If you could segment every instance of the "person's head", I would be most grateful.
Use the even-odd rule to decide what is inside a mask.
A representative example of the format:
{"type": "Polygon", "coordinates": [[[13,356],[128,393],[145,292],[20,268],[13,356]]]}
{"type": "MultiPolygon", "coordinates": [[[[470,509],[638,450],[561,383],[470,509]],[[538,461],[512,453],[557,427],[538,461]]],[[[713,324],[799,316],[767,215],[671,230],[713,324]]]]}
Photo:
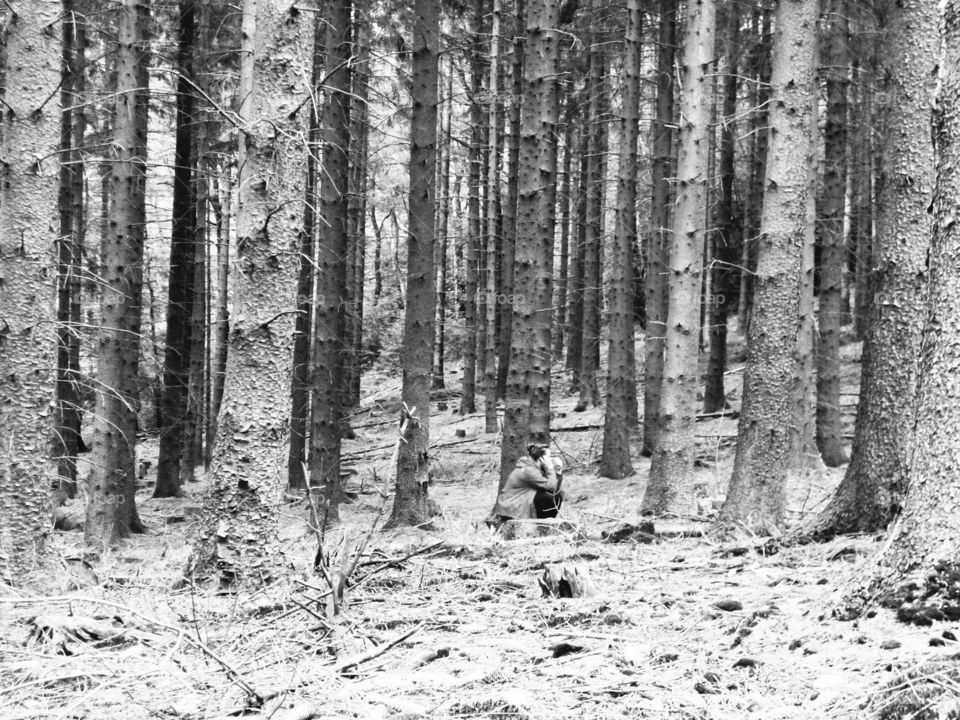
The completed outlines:
{"type": "Polygon", "coordinates": [[[537,461],[545,455],[548,449],[546,445],[538,444],[534,443],[527,446],[528,455],[535,461],[537,461]]]}

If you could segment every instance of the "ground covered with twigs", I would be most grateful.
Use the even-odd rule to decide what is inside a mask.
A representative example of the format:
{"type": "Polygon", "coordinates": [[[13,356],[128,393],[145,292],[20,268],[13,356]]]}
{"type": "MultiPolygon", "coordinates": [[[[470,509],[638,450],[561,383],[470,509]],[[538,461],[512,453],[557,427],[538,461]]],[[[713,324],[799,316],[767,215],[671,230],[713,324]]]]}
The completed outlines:
{"type": "MultiPolygon", "coordinates": [[[[483,417],[454,415],[455,397],[432,408],[435,456],[431,493],[442,511],[433,530],[376,531],[362,544],[381,504],[374,478],[386,472],[396,428],[398,382],[383,381],[354,421],[358,437],[344,448],[354,473],[347,485],[357,498],[343,509],[343,523],[325,536],[330,563],[364,546],[334,615],[327,581],[311,568],[317,545],[304,499],[290,497],[282,509],[282,536],[292,567],[284,579],[253,594],[223,595],[208,587],[175,586],[187,559],[191,526],[204,489],[201,481],[183,499],[151,500],[148,478],[138,500],[151,534],[132,539],[91,569],[79,561],[81,533],[56,534],[61,569],[41,590],[0,588],[0,718],[28,718],[409,718],[900,718],[945,718],[960,692],[956,668],[958,625],[946,623],[920,628],[900,624],[887,609],[853,623],[833,619],[830,605],[856,577],[858,567],[878,545],[878,537],[842,538],[826,544],[782,548],[762,537],[720,541],[696,534],[697,523],[685,517],[657,525],[685,529],[684,536],[651,538],[640,532],[610,543],[603,534],[636,523],[649,462],[637,458],[635,477],[618,481],[596,478],[595,463],[602,432],[600,410],[572,413],[573,397],[558,402],[556,442],[567,463],[565,529],[551,536],[504,541],[481,523],[494,500],[499,452],[496,435],[482,433],[483,417]],[[590,575],[600,594],[589,598],[543,598],[538,579],[548,563],[575,565],[590,575]]],[[[704,497],[717,495],[729,477],[736,421],[724,417],[697,424],[704,497]]],[[[794,488],[790,512],[797,519],[817,508],[843,472],[821,472],[794,488]]]]}

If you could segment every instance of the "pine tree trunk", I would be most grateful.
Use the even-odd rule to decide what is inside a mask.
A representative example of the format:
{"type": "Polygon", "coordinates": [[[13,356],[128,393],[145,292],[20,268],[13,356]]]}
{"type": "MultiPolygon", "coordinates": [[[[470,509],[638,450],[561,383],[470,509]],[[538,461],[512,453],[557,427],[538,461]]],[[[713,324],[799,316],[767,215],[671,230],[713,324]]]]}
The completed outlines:
{"type": "Polygon", "coordinates": [[[194,58],[196,1],[182,0],[179,5],[176,133],[173,202],[165,349],[164,356],[161,433],[154,498],[175,497],[181,493],[181,457],[188,453],[186,425],[193,331],[196,225],[195,147],[193,136],[197,119],[196,115],[194,58]]]}
{"type": "MultiPolygon", "coordinates": [[[[570,266],[568,272],[567,315],[569,319],[567,335],[567,353],[565,366],[571,373],[573,390],[578,390],[579,386],[583,343],[584,319],[584,277],[589,177],[589,141],[588,112],[583,112],[577,132],[577,154],[580,159],[577,178],[574,247],[572,251],[568,250],[570,266]]],[[[588,90],[585,87],[582,92],[585,97],[588,90]]]]}
{"type": "Polygon", "coordinates": [[[567,331],[567,306],[570,248],[571,184],[574,132],[573,118],[576,113],[574,94],[566,92],[567,107],[565,115],[564,144],[564,155],[559,192],[560,196],[559,216],[560,238],[559,263],[555,303],[556,309],[553,338],[553,357],[558,360],[562,359],[567,331]]]}
{"type": "Polygon", "coordinates": [[[730,310],[736,308],[735,297],[734,269],[739,263],[740,247],[739,238],[741,234],[734,193],[735,174],[736,120],[740,13],[737,4],[723,5],[724,19],[726,73],[723,77],[723,116],[720,145],[719,174],[720,195],[716,216],[716,230],[713,234],[714,249],[712,268],[712,286],[710,294],[709,353],[703,405],[705,413],[719,412],[727,407],[724,380],[726,368],[728,317],[730,310]]]}
{"type": "Polygon", "coordinates": [[[137,408],[139,404],[139,363],[145,221],[146,140],[148,95],[146,26],[150,18],[147,0],[124,0],[120,8],[117,49],[117,96],[113,142],[115,156],[109,181],[108,233],[102,238],[101,261],[104,273],[101,301],[101,324],[98,332],[96,409],[85,527],[85,543],[103,548],[114,544],[123,536],[144,530],[135,507],[137,408]]]}
{"type": "MultiPolygon", "coordinates": [[[[911,474],[911,457],[937,455],[938,445],[915,444],[914,435],[922,325],[927,284],[926,271],[931,226],[928,211],[933,183],[934,149],[929,140],[927,110],[935,83],[937,10],[917,0],[892,7],[886,19],[886,42],[879,76],[886,79],[885,95],[898,99],[887,106],[882,139],[882,178],[875,252],[869,287],[874,297],[861,361],[862,373],[852,458],[844,478],[828,506],[806,531],[817,536],[853,531],[874,532],[887,526],[899,513],[911,474]]],[[[950,310],[949,306],[927,303],[927,307],[950,310]]],[[[942,244],[937,249],[944,253],[948,245],[942,244]]]]}
{"type": "Polygon", "coordinates": [[[296,306],[296,240],[302,228],[301,213],[306,160],[302,142],[308,128],[304,99],[309,81],[287,57],[311,57],[313,37],[310,15],[299,11],[290,0],[245,0],[242,18],[243,43],[240,72],[240,114],[247,132],[240,133],[237,272],[233,295],[234,319],[232,323],[224,395],[220,412],[210,491],[206,497],[188,571],[196,577],[215,577],[221,586],[265,582],[273,576],[279,563],[277,505],[283,484],[277,459],[286,441],[286,426],[290,411],[286,392],[292,367],[293,319],[289,309],[296,306]],[[275,150],[284,137],[292,140],[280,154],[275,150]]]}
{"type": "Polygon", "coordinates": [[[805,384],[803,358],[797,358],[803,327],[802,276],[812,189],[810,166],[813,151],[816,105],[815,75],[817,3],[813,0],[783,0],[777,7],[771,76],[770,137],[762,214],[754,304],[748,335],[748,355],[735,463],[728,496],[721,512],[721,521],[740,524],[757,533],[779,533],[784,522],[787,474],[805,450],[803,407],[797,407],[797,390],[805,384]]]}
{"type": "Polygon", "coordinates": [[[212,199],[213,207],[216,216],[217,236],[217,298],[214,343],[216,350],[212,357],[210,420],[208,427],[208,444],[213,447],[216,441],[219,414],[222,402],[225,380],[229,342],[229,312],[228,307],[230,222],[232,206],[232,185],[229,166],[222,169],[221,179],[223,186],[222,190],[215,181],[212,199]]]}
{"type": "Polygon", "coordinates": [[[631,394],[635,397],[635,363],[631,349],[634,343],[633,300],[633,249],[636,238],[636,222],[635,211],[637,176],[637,147],[639,132],[642,14],[641,0],[629,0],[625,33],[621,120],[614,243],[611,261],[611,278],[608,287],[610,308],[607,395],[603,443],[599,474],[604,477],[623,478],[633,474],[630,453],[629,405],[631,394]]]}
{"type": "Polygon", "coordinates": [[[847,183],[847,146],[849,65],[847,20],[848,4],[843,0],[832,0],[830,18],[821,52],[822,64],[826,69],[826,114],[824,130],[824,169],[822,185],[822,201],[818,211],[821,250],[818,324],[816,441],[825,465],[835,467],[848,462],[842,438],[843,416],[840,400],[840,351],[842,274],[847,252],[844,231],[844,219],[847,183]]]}
{"type": "Polygon", "coordinates": [[[340,457],[345,395],[343,387],[345,359],[348,228],[348,210],[351,66],[351,0],[335,0],[327,6],[327,28],[324,58],[326,92],[321,117],[323,150],[322,163],[323,179],[320,183],[320,213],[318,244],[317,289],[314,347],[314,381],[310,465],[311,485],[323,492],[324,523],[337,521],[340,490],[340,457]]]}
{"type": "Polygon", "coordinates": [[[702,257],[706,226],[706,193],[709,144],[710,96],[711,86],[707,72],[713,57],[716,9],[712,0],[688,2],[681,74],[680,114],[681,118],[677,173],[677,195],[669,257],[669,296],[665,338],[664,368],[660,401],[659,430],[653,452],[649,481],[643,500],[643,509],[658,515],[669,513],[691,514],[695,509],[693,464],[695,443],[693,429],[698,381],[698,351],[702,257]]]}
{"type": "Polygon", "coordinates": [[[382,223],[378,223],[376,216],[376,207],[370,204],[370,218],[375,240],[374,251],[374,272],[373,305],[376,306],[382,293],[383,282],[382,277],[382,223]]]}
{"type": "Polygon", "coordinates": [[[0,187],[0,259],[4,281],[0,286],[0,305],[3,309],[3,330],[0,334],[0,552],[0,581],[7,583],[22,582],[26,573],[42,566],[50,527],[49,479],[55,473],[49,454],[51,423],[48,415],[56,384],[55,290],[52,283],[56,266],[50,251],[57,239],[50,222],[57,210],[57,155],[60,137],[61,36],[53,30],[60,15],[60,3],[49,0],[18,4],[14,20],[9,4],[0,16],[5,33],[5,54],[17,62],[8,62],[4,70],[4,107],[0,117],[0,155],[4,160],[4,180],[0,187]]]}
{"type": "Polygon", "coordinates": [[[490,101],[488,111],[488,139],[486,237],[486,285],[485,289],[486,333],[484,392],[485,410],[485,432],[494,433],[498,431],[497,398],[497,331],[498,290],[497,283],[498,247],[498,223],[500,152],[502,144],[498,130],[499,97],[500,21],[501,17],[500,0],[492,0],[492,14],[489,81],[487,90],[490,101]]]}
{"type": "Polygon", "coordinates": [[[433,353],[435,302],[434,245],[435,195],[440,5],[438,0],[415,0],[413,25],[412,96],[409,189],[407,298],[402,355],[403,377],[402,400],[413,416],[406,419],[405,441],[399,447],[395,500],[388,526],[419,525],[429,521],[428,496],[430,394],[430,375],[433,353]]]}
{"type": "Polygon", "coordinates": [[[677,0],[659,0],[659,33],[657,73],[656,117],[653,125],[651,183],[652,189],[650,230],[647,237],[645,300],[646,317],[644,351],[645,355],[643,433],[642,453],[646,456],[651,455],[656,445],[660,427],[660,402],[663,378],[665,331],[667,308],[667,238],[671,223],[670,182],[673,148],[674,96],[673,78],[677,31],[676,26],[677,0]]]}
{"type": "Polygon", "coordinates": [[[552,267],[555,218],[550,188],[556,182],[556,148],[551,138],[557,122],[558,34],[559,5],[548,0],[537,0],[527,5],[524,59],[523,104],[521,118],[515,278],[517,293],[515,298],[501,458],[501,486],[529,441],[549,442],[549,420],[552,301],[552,267]]]}
{"type": "Polygon", "coordinates": [[[451,169],[452,140],[453,92],[453,73],[451,68],[447,78],[446,97],[442,103],[443,113],[441,119],[441,144],[437,151],[442,153],[438,186],[440,195],[438,206],[440,218],[438,222],[439,243],[438,260],[437,315],[436,362],[433,374],[433,389],[445,389],[446,316],[449,256],[449,242],[451,199],[450,173],[451,169]]]}
{"type": "MultiPolygon", "coordinates": [[[[366,255],[366,215],[369,143],[369,115],[368,108],[369,86],[369,65],[368,33],[364,31],[360,33],[362,44],[357,53],[357,68],[353,71],[356,98],[354,123],[356,143],[351,195],[354,204],[351,210],[352,264],[350,335],[351,346],[347,349],[351,367],[347,407],[358,407],[361,399],[362,356],[363,341],[366,255]]],[[[344,430],[353,436],[353,430],[347,424],[344,430]]]]}

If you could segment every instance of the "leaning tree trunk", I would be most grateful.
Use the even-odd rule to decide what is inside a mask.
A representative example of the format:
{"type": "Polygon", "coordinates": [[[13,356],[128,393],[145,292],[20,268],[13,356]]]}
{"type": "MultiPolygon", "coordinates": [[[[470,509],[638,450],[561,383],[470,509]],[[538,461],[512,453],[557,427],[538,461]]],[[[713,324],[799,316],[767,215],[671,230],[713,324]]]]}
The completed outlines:
{"type": "Polygon", "coordinates": [[[613,253],[611,259],[611,279],[608,286],[610,307],[607,396],[602,452],[599,473],[602,477],[621,478],[634,474],[630,454],[630,425],[628,421],[630,397],[635,391],[635,361],[631,351],[634,341],[633,300],[634,277],[633,248],[636,238],[637,145],[639,136],[639,119],[642,13],[641,0],[629,0],[625,36],[620,141],[613,253]]]}
{"type": "MultiPolygon", "coordinates": [[[[910,581],[935,591],[937,581],[944,582],[942,593],[928,600],[928,618],[945,619],[931,614],[942,610],[938,603],[949,602],[956,610],[957,534],[960,530],[958,502],[960,495],[960,441],[956,429],[960,421],[960,386],[956,381],[960,366],[960,228],[955,221],[960,207],[960,1],[948,0],[942,4],[938,88],[934,109],[933,131],[936,154],[936,180],[932,205],[934,229],[929,258],[929,280],[925,322],[920,346],[914,446],[922,451],[910,453],[902,479],[907,483],[902,514],[892,528],[883,549],[868,568],[864,585],[846,600],[845,613],[856,616],[878,595],[910,581]]],[[[890,127],[891,137],[905,131],[909,107],[919,108],[929,83],[925,70],[937,60],[936,54],[918,54],[934,36],[929,19],[935,10],[929,3],[903,2],[891,21],[893,49],[885,56],[890,63],[901,57],[896,80],[904,105],[901,119],[895,111],[890,127]],[[922,30],[929,34],[915,36],[915,45],[909,46],[904,40],[922,30]],[[918,81],[916,85],[905,84],[912,76],[918,81]]],[[[925,137],[903,137],[904,149],[892,158],[899,182],[891,190],[914,200],[901,207],[911,213],[923,206],[920,190],[912,190],[902,182],[908,177],[922,180],[913,164],[929,155],[925,137]]],[[[896,354],[895,345],[884,345],[882,350],[896,354]]],[[[901,401],[910,389],[900,386],[901,401]]],[[[878,304],[884,307],[894,301],[891,297],[878,304]]],[[[895,212],[892,206],[884,214],[895,212]]]]}
{"type": "Polygon", "coordinates": [[[340,495],[340,457],[345,395],[343,387],[345,360],[348,229],[348,203],[350,124],[349,120],[351,77],[351,0],[336,0],[328,5],[324,60],[326,93],[321,117],[323,150],[320,202],[321,220],[319,224],[314,341],[314,387],[310,463],[311,485],[322,490],[325,522],[337,520],[340,495]]]}
{"type": "Polygon", "coordinates": [[[197,122],[195,96],[194,51],[196,0],[181,0],[179,8],[176,108],[175,154],[166,332],[163,375],[162,420],[156,482],[153,497],[160,498],[178,496],[181,491],[181,458],[189,452],[186,426],[192,345],[195,269],[196,219],[196,190],[194,175],[196,164],[193,137],[197,122]]]}
{"type": "Polygon", "coordinates": [[[409,188],[407,297],[402,355],[403,379],[402,398],[408,417],[404,418],[405,435],[399,447],[395,500],[388,526],[418,525],[429,521],[428,495],[430,391],[434,336],[435,294],[434,252],[435,240],[435,191],[440,0],[415,0],[413,26],[412,97],[409,188]]]}
{"type": "Polygon", "coordinates": [[[673,147],[674,103],[673,68],[676,45],[676,28],[677,0],[659,0],[659,33],[657,75],[656,115],[653,127],[651,181],[652,192],[650,229],[647,235],[645,285],[645,306],[646,314],[644,347],[645,361],[644,377],[643,454],[649,456],[655,448],[660,426],[660,402],[663,374],[665,331],[667,307],[667,241],[671,219],[670,181],[673,147]]]}
{"type": "Polygon", "coordinates": [[[818,211],[821,250],[818,325],[816,435],[817,446],[826,466],[835,467],[848,462],[843,440],[843,415],[840,403],[841,377],[840,349],[842,273],[847,254],[844,233],[845,207],[847,183],[847,147],[849,64],[847,14],[849,4],[844,0],[832,0],[830,18],[821,52],[821,64],[825,68],[827,101],[824,131],[824,163],[822,201],[818,211]]]}
{"type": "Polygon", "coordinates": [[[899,512],[906,490],[913,447],[921,447],[926,454],[931,448],[913,443],[922,321],[926,288],[926,268],[930,237],[929,205],[933,179],[934,155],[929,133],[929,101],[935,86],[937,9],[929,4],[914,0],[891,6],[887,19],[886,45],[879,76],[887,79],[884,93],[898,101],[886,105],[882,157],[883,181],[878,201],[879,213],[869,286],[873,297],[863,351],[860,396],[850,466],[829,505],[804,532],[817,536],[854,531],[874,532],[887,526],[899,512]]]}
{"type": "Polygon", "coordinates": [[[552,295],[552,266],[555,217],[553,203],[543,199],[551,194],[547,189],[555,180],[557,160],[555,145],[550,141],[557,121],[558,35],[559,6],[548,0],[536,0],[527,6],[520,140],[519,183],[515,269],[515,297],[501,459],[500,482],[501,486],[529,441],[549,442],[549,406],[550,394],[552,295]]]}
{"type": "Polygon", "coordinates": [[[115,156],[109,181],[108,231],[102,239],[101,261],[103,268],[100,324],[97,351],[96,408],[84,538],[89,545],[107,547],[130,533],[145,530],[135,509],[135,461],[139,383],[139,363],[144,245],[146,212],[145,198],[148,91],[146,27],[149,21],[149,4],[143,0],[125,0],[121,6],[118,31],[116,115],[113,142],[115,156]]]}
{"type": "Polygon", "coordinates": [[[815,0],[782,0],[777,7],[771,81],[770,135],[753,310],[748,336],[748,355],[736,455],[730,487],[720,518],[722,522],[737,523],[762,534],[781,531],[785,513],[787,473],[805,450],[803,407],[797,405],[797,390],[806,380],[797,350],[802,330],[801,283],[812,189],[810,163],[814,156],[816,99],[816,38],[817,4],[815,0]]]}
{"type": "Polygon", "coordinates": [[[0,295],[3,329],[0,333],[0,581],[8,583],[24,580],[23,575],[43,562],[50,525],[49,488],[56,471],[49,459],[49,406],[54,397],[56,361],[54,259],[50,251],[56,240],[56,231],[50,224],[57,210],[57,154],[60,136],[60,98],[57,92],[61,77],[61,36],[51,30],[61,14],[58,0],[18,3],[16,18],[6,12],[0,14],[0,22],[5,28],[5,53],[16,60],[5,67],[4,109],[0,115],[0,156],[4,164],[4,179],[0,187],[0,265],[4,269],[0,295]]]}
{"type": "Polygon", "coordinates": [[[297,239],[302,226],[302,186],[305,176],[306,95],[309,79],[289,57],[310,57],[313,48],[310,15],[299,11],[291,0],[245,0],[242,21],[244,39],[240,73],[241,118],[245,131],[240,134],[238,236],[232,322],[224,392],[211,474],[211,488],[205,502],[190,561],[190,572],[197,577],[215,577],[221,586],[269,580],[279,563],[277,506],[284,481],[281,472],[289,411],[286,392],[291,372],[293,320],[289,309],[295,307],[297,239]]]}
{"type": "Polygon", "coordinates": [[[706,196],[708,168],[711,83],[707,72],[713,59],[716,7],[713,0],[691,0],[687,6],[680,103],[681,125],[677,172],[677,196],[669,258],[669,299],[666,320],[664,364],[659,413],[660,426],[653,453],[648,485],[643,500],[643,509],[659,515],[670,513],[691,514],[694,509],[694,419],[699,381],[698,353],[702,251],[706,229],[706,196]]]}

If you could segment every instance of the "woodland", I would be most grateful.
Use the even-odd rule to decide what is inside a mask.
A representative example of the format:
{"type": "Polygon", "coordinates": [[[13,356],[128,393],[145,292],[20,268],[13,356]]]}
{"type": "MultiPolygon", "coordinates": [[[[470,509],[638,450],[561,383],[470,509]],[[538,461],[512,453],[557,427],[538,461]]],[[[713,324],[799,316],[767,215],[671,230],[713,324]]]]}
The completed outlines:
{"type": "Polygon", "coordinates": [[[960,716],[960,229],[960,0],[412,0],[4,0],[0,5],[0,718],[98,718],[801,718],[944,719],[960,716]],[[565,499],[557,518],[484,522],[530,444],[547,446],[562,463],[565,499]]]}

